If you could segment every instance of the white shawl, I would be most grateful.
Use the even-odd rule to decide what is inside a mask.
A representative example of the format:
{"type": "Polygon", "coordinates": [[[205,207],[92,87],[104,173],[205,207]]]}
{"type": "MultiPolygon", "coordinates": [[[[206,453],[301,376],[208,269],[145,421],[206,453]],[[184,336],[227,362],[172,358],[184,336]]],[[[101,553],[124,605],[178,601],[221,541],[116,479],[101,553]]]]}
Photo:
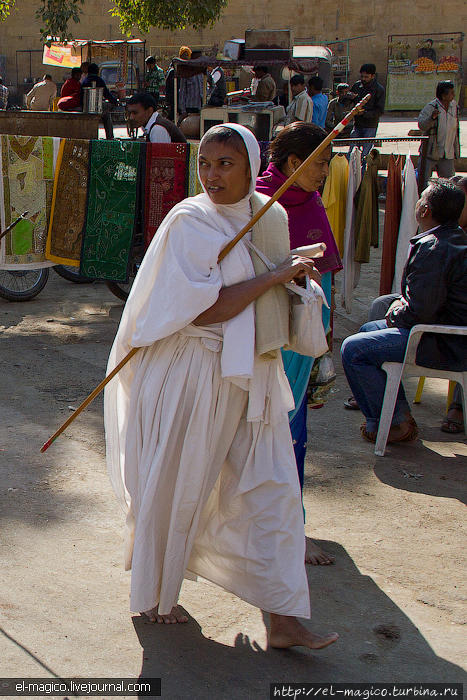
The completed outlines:
{"type": "MultiPolygon", "coordinates": [[[[119,328],[111,350],[107,370],[108,374],[133,347],[146,347],[187,327],[203,312],[216,302],[221,288],[255,277],[252,260],[244,242],[240,241],[218,266],[217,261],[219,254],[228,242],[249,221],[251,213],[250,198],[253,192],[260,163],[259,145],[250,130],[237,125],[227,125],[240,133],[248,151],[252,176],[249,195],[234,205],[214,205],[206,193],[186,199],[175,206],[162,222],[146,253],[125,306],[119,328]]],[[[263,420],[266,404],[266,395],[270,388],[267,381],[268,371],[266,364],[259,362],[255,356],[254,304],[250,304],[244,311],[223,324],[223,342],[221,358],[222,377],[228,379],[249,392],[248,421],[263,420]]],[[[110,477],[119,500],[128,502],[128,496],[125,492],[120,469],[124,462],[125,438],[129,417],[131,382],[141,357],[137,353],[107,386],[105,396],[105,426],[113,424],[117,410],[121,460],[107,459],[110,477]]],[[[274,404],[288,404],[287,411],[294,407],[286,381],[280,387],[281,397],[276,395],[274,404]]]]}

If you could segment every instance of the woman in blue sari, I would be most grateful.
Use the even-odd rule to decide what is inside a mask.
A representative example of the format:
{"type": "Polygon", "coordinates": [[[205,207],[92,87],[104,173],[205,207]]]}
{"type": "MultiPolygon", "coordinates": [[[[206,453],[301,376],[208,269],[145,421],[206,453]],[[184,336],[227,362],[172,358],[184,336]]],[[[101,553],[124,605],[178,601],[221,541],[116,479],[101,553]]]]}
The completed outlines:
{"type": "MultiPolygon", "coordinates": [[[[328,173],[328,165],[331,155],[330,146],[314,161],[303,175],[278,199],[288,213],[291,248],[322,242],[326,244],[326,250],[323,257],[315,260],[315,264],[322,276],[321,285],[330,306],[333,274],[343,268],[337,246],[318,190],[323,185],[328,173]]],[[[296,122],[283,129],[270,145],[269,166],[257,182],[257,191],[271,196],[326,137],[326,132],[318,126],[302,122],[296,122]]],[[[284,365],[294,397],[296,408],[289,415],[290,424],[300,484],[303,492],[304,468],[307,441],[307,389],[314,358],[307,357],[288,351],[283,351],[284,365]]],[[[306,538],[306,562],[312,564],[330,564],[334,560],[317,546],[310,538],[306,538]]],[[[323,306],[323,325],[328,333],[331,329],[331,311],[323,306]]]]}

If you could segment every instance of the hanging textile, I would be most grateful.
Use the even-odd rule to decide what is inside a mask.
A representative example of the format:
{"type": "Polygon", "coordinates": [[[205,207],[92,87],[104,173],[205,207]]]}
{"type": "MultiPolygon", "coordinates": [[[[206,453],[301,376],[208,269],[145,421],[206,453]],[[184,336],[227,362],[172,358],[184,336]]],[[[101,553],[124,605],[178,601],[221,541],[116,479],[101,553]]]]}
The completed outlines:
{"type": "Polygon", "coordinates": [[[126,83],[128,78],[128,44],[125,42],[119,46],[119,62],[117,80],[126,83]]]}
{"type": "Polygon", "coordinates": [[[203,192],[201,184],[199,181],[197,170],[197,160],[199,147],[199,143],[195,143],[189,142],[189,154],[188,177],[188,197],[194,196],[203,192]]]}
{"type": "Polygon", "coordinates": [[[0,242],[0,269],[12,270],[19,269],[33,269],[52,266],[51,262],[46,260],[45,255],[48,221],[52,199],[54,167],[54,141],[60,141],[51,137],[38,137],[2,135],[0,153],[2,180],[0,190],[0,225],[2,231],[27,210],[28,215],[21,221],[0,242]]]}
{"type": "Polygon", "coordinates": [[[60,147],[55,174],[51,211],[46,250],[46,257],[55,263],[79,267],[82,242],[82,234],[85,222],[88,185],[89,163],[89,141],[78,139],[63,139],[60,147]]]}
{"type": "Polygon", "coordinates": [[[381,262],[380,285],[379,295],[385,295],[391,293],[395,264],[398,233],[402,209],[402,174],[403,156],[395,157],[392,153],[389,157],[388,167],[386,199],[384,225],[382,259],[381,262]]]}
{"type": "Polygon", "coordinates": [[[354,199],[356,208],[355,219],[355,262],[362,263],[368,263],[370,258],[370,246],[378,247],[379,240],[378,171],[380,163],[379,152],[374,148],[366,158],[366,168],[359,188],[354,199]]]}
{"type": "Polygon", "coordinates": [[[137,194],[139,170],[139,157],[143,143],[134,141],[100,140],[93,140],[90,145],[88,185],[89,189],[81,257],[80,271],[82,275],[97,279],[105,279],[126,282],[128,275],[129,260],[137,213],[137,194]]]}
{"type": "Polygon", "coordinates": [[[346,208],[346,200],[349,172],[349,165],[345,154],[337,154],[331,159],[329,167],[329,173],[324,188],[322,199],[341,257],[344,252],[344,235],[346,208]]]}
{"type": "Polygon", "coordinates": [[[144,237],[146,246],[148,246],[162,221],[175,204],[187,197],[188,183],[187,173],[189,166],[189,150],[187,144],[175,143],[168,144],[158,143],[148,143],[146,156],[144,237]]]}
{"type": "Polygon", "coordinates": [[[397,243],[394,278],[391,292],[400,293],[401,289],[401,281],[403,272],[408,256],[410,244],[410,239],[417,233],[418,225],[415,214],[415,206],[419,198],[418,191],[418,187],[413,163],[409,155],[406,160],[402,176],[402,210],[397,243]]]}
{"type": "Polygon", "coordinates": [[[362,178],[361,169],[361,159],[362,153],[359,148],[354,147],[351,152],[349,166],[349,175],[346,204],[346,220],[344,232],[344,265],[342,295],[342,303],[346,311],[350,313],[352,308],[353,290],[358,282],[360,271],[360,264],[355,261],[355,239],[354,235],[355,213],[355,209],[354,198],[360,184],[362,178]]]}

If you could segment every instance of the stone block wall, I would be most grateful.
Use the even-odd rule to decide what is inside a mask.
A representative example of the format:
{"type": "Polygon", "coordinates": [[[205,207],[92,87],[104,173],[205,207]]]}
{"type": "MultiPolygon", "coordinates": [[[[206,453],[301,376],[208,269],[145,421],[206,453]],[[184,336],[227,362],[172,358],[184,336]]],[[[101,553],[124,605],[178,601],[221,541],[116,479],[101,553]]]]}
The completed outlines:
{"type": "MultiPolygon", "coordinates": [[[[372,36],[352,41],[350,47],[351,79],[358,79],[358,67],[364,62],[370,61],[376,63],[380,79],[384,82],[386,70],[387,38],[389,34],[449,32],[467,27],[467,3],[463,0],[452,0],[448,3],[434,3],[429,0],[415,0],[409,3],[404,0],[367,0],[339,0],[328,4],[299,0],[231,0],[222,17],[213,27],[199,31],[187,30],[173,33],[154,29],[145,37],[136,31],[134,37],[147,39],[147,51],[176,54],[179,45],[211,46],[217,43],[221,49],[226,39],[243,37],[245,28],[292,28],[302,44],[306,39],[312,43],[322,43],[367,34],[372,36]]],[[[17,0],[16,6],[10,17],[0,25],[0,56],[6,56],[6,84],[16,84],[16,51],[27,49],[40,50],[39,23],[34,16],[37,3],[33,0],[17,0]]],[[[108,14],[112,4],[107,0],[86,0],[81,22],[74,26],[73,35],[78,38],[109,39],[122,38],[117,19],[108,14]]],[[[46,70],[60,83],[66,70],[42,66],[40,51],[32,55],[31,69],[26,54],[19,54],[18,78],[21,83],[25,77],[40,77],[46,70]]]]}

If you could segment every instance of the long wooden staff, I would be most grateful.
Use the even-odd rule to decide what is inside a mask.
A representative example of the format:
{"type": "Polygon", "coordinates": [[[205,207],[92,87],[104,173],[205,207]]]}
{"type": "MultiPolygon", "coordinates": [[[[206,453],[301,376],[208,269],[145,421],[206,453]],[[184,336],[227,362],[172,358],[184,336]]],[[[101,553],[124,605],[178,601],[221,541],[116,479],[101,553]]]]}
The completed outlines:
{"type": "Polygon", "coordinates": [[[0,234],[0,240],[6,236],[18,223],[26,217],[29,213],[28,211],[25,211],[3,231],[0,234]]]}
{"type": "Polygon", "coordinates": [[[301,164],[274,194],[270,198],[267,202],[223,249],[218,258],[218,262],[222,261],[238,242],[257,222],[264,214],[294,183],[308,167],[330,144],[343,130],[368,101],[372,97],[368,93],[344,118],[320,144],[301,164]]]}
{"type": "MultiPolygon", "coordinates": [[[[221,252],[218,259],[219,263],[236,244],[264,214],[301,175],[306,170],[310,163],[316,159],[342,131],[370,98],[369,93],[355,106],[299,167],[283,184],[260,210],[254,215],[250,221],[224,248],[221,252]]],[[[93,400],[103,389],[107,384],[137,352],[139,348],[135,346],[101,382],[50,438],[45,442],[40,451],[44,453],[58,437],[93,400]]]]}

